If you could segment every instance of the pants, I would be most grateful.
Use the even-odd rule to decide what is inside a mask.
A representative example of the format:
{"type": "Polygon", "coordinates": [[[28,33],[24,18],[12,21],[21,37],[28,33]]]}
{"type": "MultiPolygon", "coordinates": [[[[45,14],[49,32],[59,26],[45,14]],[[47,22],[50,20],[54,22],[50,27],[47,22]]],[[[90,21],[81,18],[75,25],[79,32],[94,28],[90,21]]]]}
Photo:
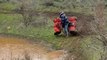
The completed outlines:
{"type": "Polygon", "coordinates": [[[65,24],[64,29],[64,34],[68,36],[69,32],[68,29],[68,25],[70,24],[65,24]]]}

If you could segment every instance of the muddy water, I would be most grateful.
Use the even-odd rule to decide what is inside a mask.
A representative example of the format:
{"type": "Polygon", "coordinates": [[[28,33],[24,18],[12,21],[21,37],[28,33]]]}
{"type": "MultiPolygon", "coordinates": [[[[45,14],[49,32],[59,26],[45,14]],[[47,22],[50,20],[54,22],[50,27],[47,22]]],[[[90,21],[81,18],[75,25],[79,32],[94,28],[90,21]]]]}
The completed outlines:
{"type": "Polygon", "coordinates": [[[0,37],[0,60],[64,60],[66,58],[67,54],[64,50],[52,51],[51,49],[51,51],[47,48],[44,46],[40,44],[32,43],[24,39],[15,38],[11,37],[2,37],[4,36],[0,37]]]}

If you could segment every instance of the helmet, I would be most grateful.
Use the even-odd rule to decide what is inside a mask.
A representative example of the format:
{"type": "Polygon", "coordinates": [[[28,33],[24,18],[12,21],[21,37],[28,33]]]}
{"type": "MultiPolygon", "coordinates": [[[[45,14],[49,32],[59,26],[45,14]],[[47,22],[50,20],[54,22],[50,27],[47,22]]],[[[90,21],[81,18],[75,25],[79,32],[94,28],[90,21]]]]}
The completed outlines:
{"type": "Polygon", "coordinates": [[[66,16],[64,12],[61,12],[60,15],[60,17],[65,17],[66,16]]]}
{"type": "Polygon", "coordinates": [[[62,15],[66,13],[62,12],[59,14],[62,15]]]}

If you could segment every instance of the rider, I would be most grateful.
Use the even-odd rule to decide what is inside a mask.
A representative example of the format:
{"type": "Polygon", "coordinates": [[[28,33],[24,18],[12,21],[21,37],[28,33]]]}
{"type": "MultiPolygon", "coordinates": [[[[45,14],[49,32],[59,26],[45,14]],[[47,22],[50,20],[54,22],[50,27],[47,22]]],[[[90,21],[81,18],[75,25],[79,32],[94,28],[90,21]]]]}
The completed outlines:
{"type": "Polygon", "coordinates": [[[68,35],[68,26],[69,22],[68,18],[64,12],[61,12],[60,15],[61,22],[62,24],[62,28],[64,28],[64,33],[68,35]]]}

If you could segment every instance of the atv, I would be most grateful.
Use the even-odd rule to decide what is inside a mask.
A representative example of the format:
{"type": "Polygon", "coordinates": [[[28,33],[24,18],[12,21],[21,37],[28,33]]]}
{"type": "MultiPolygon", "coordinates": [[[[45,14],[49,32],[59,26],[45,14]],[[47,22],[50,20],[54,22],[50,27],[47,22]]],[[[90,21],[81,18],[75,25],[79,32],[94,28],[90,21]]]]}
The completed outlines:
{"type": "Polygon", "coordinates": [[[65,36],[74,35],[76,35],[77,34],[76,27],[77,18],[75,17],[70,17],[68,18],[69,22],[67,26],[67,30],[69,31],[64,31],[63,27],[62,29],[61,19],[59,18],[55,18],[54,21],[54,35],[57,35],[55,36],[61,35],[59,34],[63,31],[65,36]]]}

